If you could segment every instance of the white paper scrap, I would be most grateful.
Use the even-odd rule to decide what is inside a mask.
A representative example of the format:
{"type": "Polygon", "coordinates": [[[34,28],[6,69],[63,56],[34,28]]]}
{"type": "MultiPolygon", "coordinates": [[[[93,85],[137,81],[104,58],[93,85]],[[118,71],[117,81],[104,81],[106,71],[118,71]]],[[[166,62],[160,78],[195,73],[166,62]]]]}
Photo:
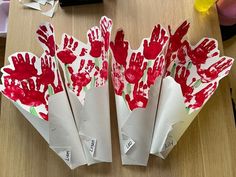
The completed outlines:
{"type": "Polygon", "coordinates": [[[35,2],[31,2],[29,3],[24,3],[23,5],[26,7],[37,10],[41,11],[41,8],[39,3],[35,2]]]}
{"type": "Polygon", "coordinates": [[[48,11],[46,12],[42,12],[43,15],[47,16],[52,18],[57,9],[58,5],[58,1],[56,1],[56,2],[52,8],[48,11]]]}

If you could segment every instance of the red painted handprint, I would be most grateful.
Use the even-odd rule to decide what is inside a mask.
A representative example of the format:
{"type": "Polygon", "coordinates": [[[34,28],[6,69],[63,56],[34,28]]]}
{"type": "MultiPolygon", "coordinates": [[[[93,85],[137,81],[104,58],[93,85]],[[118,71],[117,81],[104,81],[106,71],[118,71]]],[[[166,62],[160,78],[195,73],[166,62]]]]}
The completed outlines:
{"type": "MultiPolygon", "coordinates": [[[[190,71],[184,66],[179,66],[179,64],[176,68],[175,81],[180,84],[182,92],[184,97],[186,97],[193,92],[193,87],[192,89],[191,85],[193,83],[187,84],[188,79],[190,75],[190,71]]],[[[192,82],[193,82],[197,79],[193,78],[192,82]]]]}
{"type": "Polygon", "coordinates": [[[91,81],[91,77],[90,74],[95,65],[92,61],[93,60],[88,60],[86,67],[85,65],[85,61],[83,58],[80,63],[80,65],[77,73],[74,73],[74,71],[72,67],[68,67],[68,69],[71,75],[71,79],[73,82],[73,92],[74,90],[77,94],[77,96],[79,96],[81,91],[83,87],[87,86],[90,82],[91,81]]]}
{"type": "Polygon", "coordinates": [[[107,52],[109,48],[109,44],[110,36],[112,25],[112,20],[105,17],[103,17],[100,22],[101,33],[104,40],[104,45],[106,53],[107,52]]]}
{"type": "Polygon", "coordinates": [[[140,52],[139,53],[135,54],[137,53],[132,53],[129,64],[128,69],[127,67],[124,73],[126,79],[129,83],[134,84],[138,83],[141,78],[142,77],[147,66],[147,62],[144,62],[143,64],[144,59],[144,55],[143,57],[140,52]]]}
{"type": "Polygon", "coordinates": [[[102,52],[103,43],[102,41],[101,32],[99,28],[97,27],[93,27],[93,29],[92,27],[88,33],[88,39],[91,47],[90,54],[92,57],[97,58],[101,56],[102,52]]]}
{"type": "Polygon", "coordinates": [[[129,107],[131,111],[137,108],[144,108],[146,107],[148,102],[148,98],[146,96],[145,90],[148,88],[147,85],[144,84],[142,80],[140,83],[136,83],[134,87],[133,94],[133,98],[131,101],[130,95],[126,94],[125,97],[128,103],[129,107]]]}
{"type": "Polygon", "coordinates": [[[127,59],[129,43],[126,41],[124,41],[124,35],[123,30],[119,30],[121,31],[118,31],[115,38],[115,42],[111,42],[110,45],[110,47],[112,51],[114,57],[117,63],[119,63],[119,64],[124,66],[125,68],[126,66],[126,59],[127,59]]]}
{"type": "Polygon", "coordinates": [[[36,61],[36,56],[32,56],[32,58],[30,58],[30,54],[28,53],[22,54],[24,53],[19,53],[15,56],[13,56],[11,57],[13,65],[14,65],[14,69],[11,69],[11,68],[7,66],[3,68],[3,71],[12,76],[10,77],[13,79],[15,79],[20,80],[27,79],[33,76],[37,76],[37,71],[34,65],[36,61]]]}
{"type": "Polygon", "coordinates": [[[167,37],[166,32],[158,23],[158,25],[154,27],[149,43],[147,39],[144,40],[143,47],[143,54],[146,59],[155,60],[158,55],[159,55],[163,48],[163,47],[168,39],[168,35],[167,37]]]}
{"type": "Polygon", "coordinates": [[[116,94],[121,96],[124,89],[124,77],[122,72],[121,74],[121,67],[118,63],[114,63],[112,67],[112,71],[111,75],[113,84],[114,90],[116,94]]]}
{"type": "Polygon", "coordinates": [[[194,65],[204,64],[208,58],[210,58],[219,55],[218,49],[216,52],[214,52],[210,57],[209,55],[212,51],[216,49],[217,43],[217,41],[213,39],[206,38],[197,46],[192,50],[188,50],[188,53],[191,60],[194,65]]]}
{"type": "Polygon", "coordinates": [[[154,85],[155,81],[156,80],[158,76],[160,76],[163,71],[164,63],[164,56],[161,56],[157,58],[156,59],[152,68],[150,67],[148,68],[147,73],[147,84],[150,89],[151,84],[152,85],[154,85]]]}
{"type": "Polygon", "coordinates": [[[76,58],[77,58],[75,50],[76,50],[79,44],[77,40],[72,37],[70,37],[66,35],[64,35],[63,45],[63,49],[58,51],[57,54],[57,56],[61,62],[65,64],[69,64],[73,63],[76,58]]]}
{"type": "Polygon", "coordinates": [[[170,26],[168,26],[169,33],[170,37],[169,38],[169,42],[165,58],[166,58],[166,67],[168,68],[171,62],[172,62],[171,59],[172,54],[178,50],[182,45],[188,45],[188,42],[186,41],[182,41],[182,40],[187,33],[190,26],[190,24],[185,21],[177,28],[177,29],[174,34],[172,34],[170,26]]]}
{"type": "MultiPolygon", "coordinates": [[[[41,65],[42,73],[38,76],[36,81],[37,85],[37,89],[41,88],[40,87],[40,85],[45,85],[45,86],[49,85],[50,84],[54,89],[55,87],[55,83],[54,85],[55,77],[55,63],[50,56],[45,55],[44,58],[41,58],[41,65]]],[[[44,88],[47,89],[46,87],[44,88]]]]}
{"type": "Polygon", "coordinates": [[[16,101],[22,98],[24,95],[23,89],[20,87],[20,83],[17,81],[7,76],[5,76],[4,79],[4,87],[5,87],[2,92],[5,95],[9,98],[13,100],[14,101],[16,101]]]}
{"type": "Polygon", "coordinates": [[[38,38],[40,42],[45,46],[42,47],[46,49],[45,52],[49,55],[53,57],[54,55],[55,57],[56,46],[54,37],[53,26],[52,28],[51,24],[48,23],[41,25],[40,24],[39,28],[36,33],[38,34],[38,38]]]}
{"type": "Polygon", "coordinates": [[[28,82],[24,81],[21,82],[23,91],[25,96],[20,99],[21,103],[30,106],[34,106],[34,107],[38,106],[42,104],[46,106],[46,102],[47,96],[45,96],[45,88],[44,91],[39,91],[41,90],[37,89],[36,85],[33,79],[29,79],[28,82]]]}
{"type": "Polygon", "coordinates": [[[231,58],[222,57],[220,60],[210,66],[209,68],[205,69],[197,68],[197,73],[201,76],[201,80],[203,83],[207,83],[219,77],[219,75],[223,73],[223,75],[229,74],[228,73],[233,63],[233,59],[231,58]]]}
{"type": "Polygon", "coordinates": [[[100,75],[101,79],[103,79],[105,82],[108,78],[108,62],[107,61],[103,61],[102,63],[102,67],[100,71],[100,75]]]}
{"type": "Polygon", "coordinates": [[[215,83],[211,83],[209,84],[203,89],[193,95],[194,103],[190,105],[189,104],[189,108],[196,109],[196,108],[200,108],[212,94],[213,94],[217,87],[217,82],[213,82],[215,83]]]}

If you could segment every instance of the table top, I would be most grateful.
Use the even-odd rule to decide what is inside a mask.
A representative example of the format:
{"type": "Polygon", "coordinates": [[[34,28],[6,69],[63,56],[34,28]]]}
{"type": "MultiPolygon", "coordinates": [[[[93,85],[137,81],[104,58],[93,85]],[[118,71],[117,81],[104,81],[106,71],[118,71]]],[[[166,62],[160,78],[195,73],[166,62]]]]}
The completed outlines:
{"type": "MultiPolygon", "coordinates": [[[[236,169],[234,165],[236,164],[236,134],[232,109],[228,79],[224,78],[216,92],[204,107],[183,136],[179,142],[170,154],[167,159],[163,160],[154,156],[150,156],[149,162],[147,167],[130,166],[122,166],[121,164],[117,126],[115,104],[114,96],[111,84],[110,83],[111,125],[113,152],[113,162],[80,167],[75,170],[70,170],[64,162],[49,148],[47,144],[39,134],[14,106],[10,101],[3,97],[2,98],[0,125],[0,177],[73,177],[78,176],[101,177],[129,177],[133,176],[162,177],[232,177],[236,177],[236,169]]],[[[91,27],[98,24],[101,16],[106,15],[112,19],[114,24],[112,38],[113,40],[116,29],[122,27],[126,34],[126,39],[130,40],[133,48],[137,48],[142,38],[149,36],[154,25],[161,22],[166,28],[169,23],[172,27],[176,27],[186,19],[191,22],[190,31],[188,35],[189,40],[194,44],[205,36],[216,38],[219,42],[219,46],[222,51],[222,44],[221,40],[217,14],[214,7],[206,14],[201,14],[195,11],[193,7],[193,0],[151,0],[147,1],[139,0],[104,0],[104,4],[99,4],[79,6],[75,7],[59,8],[54,17],[51,19],[42,15],[37,11],[24,9],[18,1],[11,1],[7,43],[6,48],[6,57],[17,51],[30,51],[39,56],[42,52],[41,46],[39,46],[35,37],[35,31],[40,23],[47,21],[51,22],[55,28],[57,42],[59,43],[63,32],[70,34],[86,42],[86,31],[91,27]]]]}

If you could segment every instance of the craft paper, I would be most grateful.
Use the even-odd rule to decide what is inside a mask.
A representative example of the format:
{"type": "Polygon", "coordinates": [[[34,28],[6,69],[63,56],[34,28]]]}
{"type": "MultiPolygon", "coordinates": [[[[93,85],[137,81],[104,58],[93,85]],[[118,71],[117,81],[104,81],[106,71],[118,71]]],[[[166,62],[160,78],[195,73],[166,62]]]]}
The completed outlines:
{"type": "Polygon", "coordinates": [[[111,42],[110,47],[113,55],[112,62],[112,78],[116,99],[117,115],[119,131],[121,155],[123,164],[134,165],[146,165],[148,158],[148,148],[151,153],[159,156],[165,158],[178,141],[184,132],[216,89],[220,80],[228,74],[233,63],[233,59],[228,57],[220,57],[217,40],[209,38],[204,38],[197,43],[194,47],[184,38],[188,31],[190,24],[186,21],[172,34],[169,26],[169,34],[159,25],[155,26],[150,38],[142,40],[140,48],[135,51],[131,50],[128,41],[124,41],[124,35],[122,30],[117,32],[114,42],[111,42]],[[152,138],[152,142],[148,141],[152,138]]]}
{"type": "Polygon", "coordinates": [[[151,153],[159,156],[165,158],[178,141],[182,135],[207,101],[217,88],[220,80],[228,74],[233,63],[233,59],[225,56],[221,57],[218,48],[218,42],[214,39],[208,38],[204,38],[197,43],[194,47],[186,40],[184,38],[189,28],[189,24],[185,21],[176,31],[173,35],[170,29],[170,38],[166,54],[165,56],[167,72],[165,74],[166,76],[163,81],[160,98],[159,105],[157,112],[156,120],[151,149],[151,153]]]}
{"type": "Polygon", "coordinates": [[[132,50],[130,47],[129,42],[124,40],[124,34],[122,30],[118,31],[115,38],[115,41],[110,44],[113,57],[112,60],[112,79],[116,97],[117,116],[118,122],[122,164],[127,165],[147,165],[151,144],[153,130],[161,82],[161,78],[164,68],[164,60],[163,51],[168,39],[167,33],[161,25],[154,26],[154,28],[150,38],[144,39],[137,50],[132,50]]]}
{"type": "Polygon", "coordinates": [[[58,68],[58,64],[55,55],[56,46],[54,38],[53,28],[49,23],[41,24],[37,32],[37,36],[41,46],[43,47],[44,51],[40,58],[29,52],[19,52],[12,55],[8,58],[10,64],[2,68],[2,81],[3,85],[1,85],[0,89],[3,94],[12,101],[27,119],[39,132],[48,143],[49,145],[68,165],[72,169],[86,163],[84,152],[74,120],[66,92],[64,88],[58,68]]]}
{"type": "Polygon", "coordinates": [[[23,1],[19,0],[19,2],[23,4],[24,7],[30,8],[32,9],[41,11],[42,14],[44,15],[52,18],[57,9],[59,1],[57,0],[32,0],[35,2],[31,2],[23,3],[21,2],[23,1]],[[43,11],[42,12],[41,6],[45,6],[46,4],[50,4],[50,6],[53,6],[49,9],[51,10],[43,11]]]}
{"type": "Polygon", "coordinates": [[[61,44],[57,51],[57,55],[63,70],[67,89],[76,123],[83,146],[88,165],[100,162],[111,162],[112,158],[111,153],[110,120],[109,107],[108,77],[108,59],[109,39],[112,25],[112,21],[106,17],[102,17],[100,21],[100,26],[92,27],[87,33],[88,43],[86,44],[67,34],[63,35],[61,44]]]}

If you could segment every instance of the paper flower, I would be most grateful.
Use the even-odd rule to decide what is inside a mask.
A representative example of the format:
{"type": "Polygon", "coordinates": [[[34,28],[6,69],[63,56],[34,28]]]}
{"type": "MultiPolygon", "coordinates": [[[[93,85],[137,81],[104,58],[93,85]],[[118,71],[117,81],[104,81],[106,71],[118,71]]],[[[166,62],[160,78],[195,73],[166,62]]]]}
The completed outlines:
{"type": "Polygon", "coordinates": [[[57,56],[61,63],[62,64],[66,79],[66,84],[70,90],[74,92],[78,97],[81,103],[84,104],[85,95],[87,90],[95,87],[99,87],[103,86],[106,82],[108,78],[108,55],[110,32],[111,34],[112,21],[106,17],[102,17],[100,23],[100,27],[95,26],[90,29],[87,33],[88,44],[86,44],[78,40],[73,37],[66,34],[63,35],[61,44],[57,51],[57,56]]]}

